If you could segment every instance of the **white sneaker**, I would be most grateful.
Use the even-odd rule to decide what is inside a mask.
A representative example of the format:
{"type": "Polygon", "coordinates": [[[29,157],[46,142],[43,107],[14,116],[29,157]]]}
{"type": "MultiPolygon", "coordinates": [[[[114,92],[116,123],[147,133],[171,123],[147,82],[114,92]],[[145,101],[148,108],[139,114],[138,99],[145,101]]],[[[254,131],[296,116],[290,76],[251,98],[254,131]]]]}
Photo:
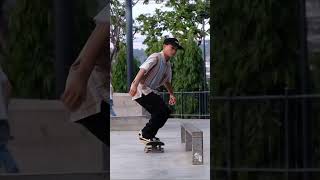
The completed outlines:
{"type": "Polygon", "coordinates": [[[148,138],[144,138],[142,135],[142,131],[140,130],[138,134],[139,140],[143,143],[145,144],[149,142],[160,141],[159,138],[155,138],[157,137],[149,139],[148,138]]]}

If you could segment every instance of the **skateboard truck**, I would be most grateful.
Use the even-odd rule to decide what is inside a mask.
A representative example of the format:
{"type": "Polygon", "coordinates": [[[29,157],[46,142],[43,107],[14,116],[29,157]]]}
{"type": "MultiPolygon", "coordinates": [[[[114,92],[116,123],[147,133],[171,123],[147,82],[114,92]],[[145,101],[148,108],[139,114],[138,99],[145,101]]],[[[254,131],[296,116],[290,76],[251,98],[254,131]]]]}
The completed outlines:
{"type": "Polygon", "coordinates": [[[144,152],[147,153],[152,152],[156,152],[163,153],[164,152],[164,148],[162,146],[165,144],[162,142],[149,142],[145,145],[144,152]]]}

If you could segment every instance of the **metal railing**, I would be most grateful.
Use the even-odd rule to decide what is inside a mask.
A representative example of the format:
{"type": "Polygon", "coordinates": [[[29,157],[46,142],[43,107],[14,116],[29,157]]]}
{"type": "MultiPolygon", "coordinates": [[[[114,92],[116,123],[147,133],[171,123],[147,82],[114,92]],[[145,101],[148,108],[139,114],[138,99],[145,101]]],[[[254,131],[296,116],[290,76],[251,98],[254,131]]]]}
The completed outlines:
{"type": "MultiPolygon", "coordinates": [[[[212,97],[212,101],[215,109],[220,107],[220,111],[224,114],[220,120],[220,124],[213,120],[213,129],[210,130],[216,132],[221,128],[225,131],[220,131],[220,135],[212,136],[214,143],[217,139],[221,140],[221,148],[216,155],[220,155],[220,163],[213,163],[212,171],[216,180],[237,180],[239,174],[254,174],[256,178],[250,178],[258,180],[269,175],[271,179],[292,179],[311,180],[320,178],[320,150],[320,135],[315,128],[319,126],[320,112],[320,94],[300,95],[289,95],[287,90],[284,95],[243,96],[220,96],[212,97]],[[256,126],[261,123],[260,128],[266,132],[254,131],[250,131],[252,137],[257,136],[268,142],[252,141],[250,145],[257,143],[261,143],[263,147],[258,150],[267,152],[257,152],[262,154],[266,160],[262,160],[260,165],[254,164],[246,164],[246,158],[250,159],[250,155],[240,153],[248,149],[236,145],[247,146],[246,138],[239,138],[239,132],[244,133],[244,125],[236,121],[242,121],[247,124],[249,118],[251,118],[252,124],[256,123],[256,126]],[[270,123],[270,121],[274,121],[279,124],[271,130],[279,134],[273,137],[272,133],[265,130],[263,125],[270,123]],[[249,117],[251,108],[260,109],[261,114],[250,114],[254,117],[249,117]],[[260,118],[262,122],[254,122],[253,118],[260,118]],[[273,120],[267,118],[274,116],[273,120]],[[269,108],[263,113],[264,108],[269,108]],[[265,135],[269,137],[259,137],[265,135]],[[274,157],[276,152],[278,157],[274,157]],[[279,139],[274,138],[279,136],[279,139]],[[239,117],[236,116],[243,115],[239,117]]],[[[256,146],[253,145],[252,151],[258,151],[256,146]]],[[[215,162],[216,157],[211,157],[215,162]]],[[[212,149],[217,148],[212,145],[212,149]]]]}
{"type": "MultiPolygon", "coordinates": [[[[176,100],[176,105],[172,106],[169,105],[170,109],[172,110],[171,115],[172,117],[181,118],[191,118],[208,119],[210,118],[209,105],[209,91],[195,91],[193,92],[174,92],[177,102],[176,100]]],[[[168,103],[169,99],[169,93],[167,92],[160,92],[160,94],[166,103],[168,103]]]]}

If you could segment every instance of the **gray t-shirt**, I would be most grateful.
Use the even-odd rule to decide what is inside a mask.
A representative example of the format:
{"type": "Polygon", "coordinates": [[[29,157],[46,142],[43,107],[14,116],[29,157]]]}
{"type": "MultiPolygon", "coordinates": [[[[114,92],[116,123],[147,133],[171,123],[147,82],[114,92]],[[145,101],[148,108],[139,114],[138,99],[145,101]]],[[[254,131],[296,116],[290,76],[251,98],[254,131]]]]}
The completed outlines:
{"type": "MultiPolygon", "coordinates": [[[[96,58],[98,58],[97,62],[92,72],[88,81],[87,92],[86,96],[79,109],[70,113],[70,117],[71,121],[76,121],[90,116],[101,112],[101,101],[109,102],[110,92],[109,93],[110,87],[109,88],[110,80],[110,62],[108,58],[110,56],[108,51],[107,50],[103,52],[96,58]]],[[[109,24],[109,5],[105,6],[94,18],[95,24],[101,23],[105,23],[109,24]]],[[[77,66],[81,63],[79,58],[78,60],[74,62],[70,70],[68,78],[72,77],[74,72],[77,71],[77,66]]],[[[109,47],[109,42],[106,35],[106,48],[109,47]]],[[[69,82],[67,79],[67,84],[69,82]]]]}

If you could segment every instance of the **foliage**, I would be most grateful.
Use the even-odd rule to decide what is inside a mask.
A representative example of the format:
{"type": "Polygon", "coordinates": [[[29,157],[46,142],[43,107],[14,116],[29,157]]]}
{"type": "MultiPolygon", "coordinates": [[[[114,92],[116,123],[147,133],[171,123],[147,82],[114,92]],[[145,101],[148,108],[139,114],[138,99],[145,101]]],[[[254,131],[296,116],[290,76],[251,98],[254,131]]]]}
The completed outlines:
{"type": "MultiPolygon", "coordinates": [[[[251,0],[247,1],[215,1],[212,14],[213,34],[214,43],[213,48],[214,56],[211,62],[212,69],[211,90],[215,96],[243,96],[271,94],[283,94],[284,88],[296,89],[298,84],[297,80],[298,44],[298,29],[297,25],[298,13],[296,3],[291,1],[264,0],[260,1],[251,0]]],[[[225,167],[228,155],[231,155],[231,166],[236,168],[241,167],[266,168],[271,167],[278,168],[284,165],[284,155],[278,150],[283,148],[283,104],[278,101],[240,101],[236,102],[216,101],[212,105],[213,133],[214,140],[213,145],[214,166],[225,167]],[[231,140],[230,154],[227,154],[228,148],[226,143],[231,140]],[[228,138],[228,129],[232,130],[228,138]]],[[[253,174],[244,174],[237,176],[239,180],[246,179],[259,179],[253,174]]],[[[294,121],[296,114],[292,113],[289,120],[294,121]]]]}
{"type": "MultiPolygon", "coordinates": [[[[198,46],[193,37],[193,33],[191,31],[187,40],[180,43],[184,46],[184,50],[180,51],[177,55],[173,60],[173,73],[172,82],[175,92],[188,92],[206,90],[206,85],[204,75],[202,74],[204,69],[202,56],[201,54],[201,50],[198,46]]],[[[177,110],[174,112],[179,113],[183,112],[187,114],[197,114],[199,110],[199,98],[195,94],[189,95],[182,97],[177,97],[177,104],[174,108],[177,110]]],[[[201,106],[201,110],[205,108],[201,106]]],[[[202,101],[200,104],[203,105],[202,101]]]]}
{"type": "MultiPolygon", "coordinates": [[[[126,6],[125,1],[120,2],[119,0],[111,0],[110,3],[111,7],[110,12],[111,10],[111,22],[110,37],[110,41],[113,47],[111,53],[111,60],[114,62],[116,59],[120,50],[120,43],[124,43],[126,35],[126,26],[127,22],[126,17],[126,6]]],[[[133,36],[134,36],[137,30],[137,26],[133,26],[133,36]]],[[[133,7],[140,1],[138,0],[137,1],[132,3],[132,7],[133,7]]],[[[133,23],[134,25],[134,21],[133,19],[133,23]]],[[[147,3],[149,2],[144,2],[147,3]]]]}
{"type": "Polygon", "coordinates": [[[8,72],[8,76],[12,83],[14,88],[13,95],[17,97],[30,98],[50,98],[54,93],[54,86],[53,43],[53,37],[51,32],[53,28],[53,4],[48,1],[42,1],[38,0],[32,1],[23,0],[18,1],[10,16],[8,28],[9,35],[8,42],[8,48],[5,53],[6,60],[4,64],[4,68],[8,72]]]}
{"type": "Polygon", "coordinates": [[[149,48],[168,32],[171,32],[173,36],[180,40],[187,39],[189,32],[194,32],[194,36],[197,40],[201,40],[202,37],[208,33],[208,30],[204,31],[200,28],[203,22],[203,21],[207,22],[209,15],[209,8],[208,4],[211,2],[208,0],[198,0],[196,4],[188,0],[167,0],[165,6],[169,7],[173,10],[169,11],[161,11],[160,9],[156,9],[154,15],[141,15],[137,18],[138,26],[138,30],[141,34],[146,36],[144,42],[148,47],[146,51],[147,53],[150,52],[149,48]]]}
{"type": "Polygon", "coordinates": [[[109,57],[113,60],[117,57],[120,50],[120,43],[124,41],[125,35],[126,25],[125,6],[125,4],[120,2],[119,0],[112,0],[110,1],[111,9],[110,8],[111,16],[111,22],[110,37],[110,41],[113,46],[113,49],[111,53],[111,57],[109,57]]]}
{"type": "Polygon", "coordinates": [[[175,91],[198,91],[202,89],[203,85],[204,83],[205,85],[205,80],[203,74],[203,61],[201,53],[201,49],[197,46],[197,44],[194,40],[192,32],[191,31],[187,40],[181,42],[184,48],[185,49],[179,52],[179,49],[176,57],[173,61],[174,68],[173,79],[173,83],[175,91]]]}
{"type": "MultiPolygon", "coordinates": [[[[114,92],[125,93],[129,92],[128,91],[127,82],[127,65],[126,61],[127,59],[126,48],[125,44],[121,43],[120,44],[120,50],[115,62],[112,67],[112,85],[114,89],[114,92]]],[[[136,59],[134,59],[133,64],[133,72],[135,76],[138,73],[140,64],[138,60],[136,59]]]]}
{"type": "MultiPolygon", "coordinates": [[[[21,0],[17,1],[9,16],[7,47],[5,50],[5,60],[3,64],[5,71],[8,72],[8,76],[13,85],[13,96],[20,98],[41,98],[48,99],[55,98],[54,56],[54,25],[53,2],[49,1],[34,0],[34,1],[21,0]]],[[[83,0],[75,2],[75,33],[75,39],[74,44],[76,52],[80,51],[90,33],[94,26],[92,19],[88,15],[87,7],[88,8],[96,5],[88,0],[83,0]]]]}

